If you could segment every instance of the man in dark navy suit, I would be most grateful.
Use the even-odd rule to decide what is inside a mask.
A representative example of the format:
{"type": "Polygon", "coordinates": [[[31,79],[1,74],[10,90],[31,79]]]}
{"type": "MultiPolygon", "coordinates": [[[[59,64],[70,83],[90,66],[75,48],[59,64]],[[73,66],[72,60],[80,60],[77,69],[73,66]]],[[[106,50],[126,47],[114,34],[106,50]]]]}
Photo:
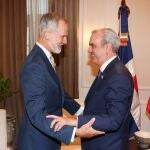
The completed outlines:
{"type": "Polygon", "coordinates": [[[81,135],[78,136],[85,137],[81,139],[82,150],[128,150],[129,148],[128,135],[130,115],[130,110],[132,101],[133,93],[133,84],[132,77],[127,68],[122,64],[117,55],[120,44],[118,35],[110,28],[102,28],[104,29],[95,30],[93,31],[90,39],[88,51],[90,55],[93,62],[98,65],[100,69],[98,74],[91,87],[86,97],[85,102],[85,107],[83,115],[78,116],[78,120],[70,121],[70,119],[62,118],[55,118],[55,116],[48,116],[55,119],[52,121],[54,122],[52,127],[56,129],[54,130],[61,128],[60,119],[63,124],[77,125],[78,129],[92,118],[94,117],[95,121],[92,126],[95,130],[104,131],[105,134],[90,138],[86,138],[85,139],[86,132],[83,131],[81,135]],[[60,127],[57,126],[60,124],[60,127]]]}
{"type": "MultiPolygon", "coordinates": [[[[62,108],[65,108],[69,113],[74,114],[79,114],[83,112],[82,107],[65,92],[59,80],[54,68],[55,64],[51,53],[55,53],[59,54],[61,51],[61,45],[67,44],[68,26],[67,22],[59,16],[55,14],[46,14],[42,16],[40,23],[40,27],[39,38],[37,42],[34,46],[31,52],[27,57],[21,71],[21,85],[23,93],[24,101],[24,106],[25,106],[23,118],[20,129],[18,143],[18,150],[60,150],[61,141],[68,145],[72,141],[73,141],[76,129],[72,126],[65,125],[59,132],[53,132],[55,131],[49,127],[53,119],[45,118],[49,114],[62,116],[62,108]]],[[[91,120],[86,126],[84,124],[83,128],[91,129],[91,126],[94,121],[95,120],[91,120]]]]}

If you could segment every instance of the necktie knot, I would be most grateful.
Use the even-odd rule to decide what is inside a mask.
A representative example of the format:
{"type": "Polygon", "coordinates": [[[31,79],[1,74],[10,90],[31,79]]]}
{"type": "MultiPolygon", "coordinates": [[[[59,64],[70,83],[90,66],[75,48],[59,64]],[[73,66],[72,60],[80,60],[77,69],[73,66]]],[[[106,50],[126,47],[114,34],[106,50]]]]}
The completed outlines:
{"type": "Polygon", "coordinates": [[[99,71],[98,74],[98,79],[103,79],[104,75],[103,77],[103,72],[99,71]]]}

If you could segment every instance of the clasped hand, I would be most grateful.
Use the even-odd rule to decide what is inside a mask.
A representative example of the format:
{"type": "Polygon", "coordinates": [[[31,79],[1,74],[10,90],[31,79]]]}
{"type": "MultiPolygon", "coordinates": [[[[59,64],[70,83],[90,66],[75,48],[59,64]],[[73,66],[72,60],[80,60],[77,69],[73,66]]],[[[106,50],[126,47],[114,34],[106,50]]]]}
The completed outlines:
{"type": "Polygon", "coordinates": [[[64,125],[68,125],[72,126],[77,127],[77,120],[72,118],[62,117],[54,115],[47,115],[46,118],[52,118],[53,120],[51,123],[50,128],[53,128],[55,132],[56,131],[59,131],[64,125]]]}
{"type": "MultiPolygon", "coordinates": [[[[97,135],[105,134],[105,132],[96,130],[92,128],[93,123],[95,122],[95,118],[92,118],[90,121],[83,125],[79,128],[77,128],[76,132],[76,136],[84,138],[90,138],[94,136],[99,136],[97,135]]],[[[53,128],[55,132],[61,130],[61,129],[64,125],[68,125],[72,126],[77,127],[77,119],[70,118],[57,116],[55,115],[47,115],[46,118],[51,118],[54,120],[51,123],[50,128],[53,128]]]]}

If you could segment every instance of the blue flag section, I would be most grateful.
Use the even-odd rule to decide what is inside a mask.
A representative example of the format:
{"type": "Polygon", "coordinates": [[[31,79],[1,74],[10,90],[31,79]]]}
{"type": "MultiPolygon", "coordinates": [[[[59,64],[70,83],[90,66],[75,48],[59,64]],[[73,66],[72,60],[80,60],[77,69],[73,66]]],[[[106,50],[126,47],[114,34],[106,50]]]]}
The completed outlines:
{"type": "Polygon", "coordinates": [[[131,113],[129,125],[129,138],[133,136],[135,132],[139,130],[140,128],[140,105],[138,93],[138,88],[136,82],[137,84],[136,78],[135,71],[134,73],[133,57],[132,48],[130,40],[129,32],[128,27],[128,17],[130,13],[130,11],[128,7],[125,2],[125,0],[122,0],[121,5],[118,12],[119,26],[119,33],[121,45],[118,54],[120,59],[126,66],[129,70],[132,75],[134,83],[134,93],[133,100],[131,108],[131,113]]]}

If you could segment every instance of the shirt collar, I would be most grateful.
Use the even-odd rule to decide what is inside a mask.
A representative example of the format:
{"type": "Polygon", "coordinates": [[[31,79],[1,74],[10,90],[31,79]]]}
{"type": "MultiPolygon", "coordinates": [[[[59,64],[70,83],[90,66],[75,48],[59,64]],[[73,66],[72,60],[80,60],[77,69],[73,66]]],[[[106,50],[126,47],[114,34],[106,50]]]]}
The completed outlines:
{"type": "Polygon", "coordinates": [[[100,71],[103,72],[110,62],[114,60],[117,56],[114,56],[108,60],[104,63],[102,65],[100,68],[100,71]]]}
{"type": "Polygon", "coordinates": [[[47,57],[49,59],[50,59],[52,55],[47,49],[37,42],[36,43],[43,51],[47,57]]]}

